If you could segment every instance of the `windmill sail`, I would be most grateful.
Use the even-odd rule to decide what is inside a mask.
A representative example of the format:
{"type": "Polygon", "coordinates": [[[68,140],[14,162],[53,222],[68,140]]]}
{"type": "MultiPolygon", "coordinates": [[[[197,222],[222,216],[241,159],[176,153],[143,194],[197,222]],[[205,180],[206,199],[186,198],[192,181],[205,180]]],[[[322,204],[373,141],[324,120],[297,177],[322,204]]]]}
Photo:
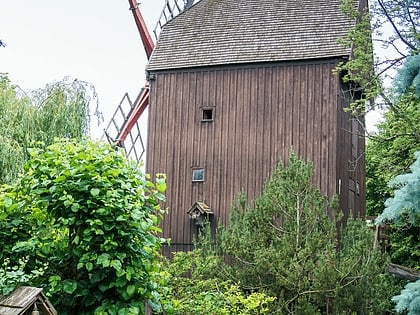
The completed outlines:
{"type": "MultiPolygon", "coordinates": [[[[105,135],[110,142],[123,148],[129,158],[139,161],[143,156],[145,152],[144,144],[141,133],[146,128],[141,128],[139,121],[140,117],[148,105],[149,99],[149,86],[147,81],[146,83],[133,103],[127,93],[123,97],[105,131],[105,135]]],[[[156,41],[159,36],[160,32],[164,25],[183,11],[187,9],[200,0],[166,0],[165,4],[154,32],[156,41]]],[[[154,44],[149,34],[138,6],[135,0],[129,0],[130,8],[132,12],[146,52],[147,57],[149,58],[154,48],[154,44]]]]}

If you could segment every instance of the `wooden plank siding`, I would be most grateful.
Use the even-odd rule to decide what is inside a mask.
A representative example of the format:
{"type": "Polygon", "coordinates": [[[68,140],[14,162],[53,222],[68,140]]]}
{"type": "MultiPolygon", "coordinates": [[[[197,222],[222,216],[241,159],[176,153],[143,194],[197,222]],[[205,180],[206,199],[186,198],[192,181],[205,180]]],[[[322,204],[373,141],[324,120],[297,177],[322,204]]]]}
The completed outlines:
{"type": "MultiPolygon", "coordinates": [[[[341,157],[337,162],[337,168],[338,178],[342,180],[339,183],[341,187],[337,187],[337,192],[340,188],[341,192],[340,197],[340,207],[349,210],[344,212],[344,221],[346,221],[351,212],[355,216],[365,217],[366,213],[365,209],[366,205],[365,198],[366,193],[365,186],[365,141],[363,125],[364,125],[364,117],[354,117],[348,112],[342,112],[339,117],[337,150],[341,157]]],[[[341,83],[340,88],[342,92],[339,96],[338,103],[342,103],[341,107],[345,108],[349,106],[351,99],[355,97],[347,85],[341,83]]]]}
{"type": "Polygon", "coordinates": [[[359,182],[359,194],[355,194],[351,202],[348,192],[340,194],[340,205],[347,215],[350,204],[359,214],[364,212],[364,162],[363,158],[349,177],[348,166],[352,153],[352,145],[356,145],[359,153],[363,151],[362,140],[357,141],[350,131],[352,126],[349,114],[343,112],[343,107],[348,105],[348,95],[343,95],[339,77],[332,72],[339,59],[320,60],[185,69],[152,72],[154,79],[149,82],[151,86],[146,163],[146,169],[149,174],[167,173],[167,206],[169,210],[163,222],[163,237],[171,238],[172,250],[191,250],[192,236],[197,233],[197,229],[186,213],[196,201],[204,201],[213,211],[213,227],[220,220],[227,223],[231,204],[242,190],[251,201],[260,193],[264,182],[280,161],[286,161],[292,148],[302,159],[313,161],[315,168],[314,182],[323,193],[331,197],[338,192],[340,178],[342,191],[350,189],[350,179],[359,182]],[[192,169],[202,167],[205,171],[205,182],[192,182],[192,169]],[[202,122],[202,108],[213,109],[213,122],[202,122]]]}

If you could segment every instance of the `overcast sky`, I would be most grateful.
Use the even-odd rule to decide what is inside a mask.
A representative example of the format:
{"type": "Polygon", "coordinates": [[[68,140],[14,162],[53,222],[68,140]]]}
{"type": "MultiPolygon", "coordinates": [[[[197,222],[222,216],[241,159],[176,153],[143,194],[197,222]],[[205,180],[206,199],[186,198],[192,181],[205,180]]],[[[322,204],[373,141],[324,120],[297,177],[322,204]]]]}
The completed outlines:
{"type": "MultiPolygon", "coordinates": [[[[8,74],[13,83],[17,84],[24,90],[43,88],[48,83],[60,80],[67,76],[94,84],[98,96],[100,109],[104,115],[104,124],[100,126],[92,125],[92,135],[99,138],[124,94],[128,92],[133,101],[145,82],[146,56],[127,0],[0,0],[0,39],[8,46],[0,48],[0,72],[8,74]]],[[[141,0],[139,6],[150,32],[154,29],[166,0],[141,0]]],[[[376,119],[369,119],[370,126],[376,119]]],[[[142,122],[143,128],[146,122],[143,116],[142,122]]]]}
{"type": "MultiPolygon", "coordinates": [[[[67,76],[92,83],[98,94],[100,108],[104,114],[106,124],[126,91],[134,100],[145,81],[145,68],[147,59],[127,0],[18,0],[0,0],[0,39],[8,46],[0,48],[0,73],[8,73],[10,80],[25,90],[42,88],[48,83],[61,80],[67,76]]],[[[164,0],[141,0],[139,6],[150,31],[154,29],[164,4],[164,0]]],[[[95,137],[104,126],[94,129],[95,137]]]]}

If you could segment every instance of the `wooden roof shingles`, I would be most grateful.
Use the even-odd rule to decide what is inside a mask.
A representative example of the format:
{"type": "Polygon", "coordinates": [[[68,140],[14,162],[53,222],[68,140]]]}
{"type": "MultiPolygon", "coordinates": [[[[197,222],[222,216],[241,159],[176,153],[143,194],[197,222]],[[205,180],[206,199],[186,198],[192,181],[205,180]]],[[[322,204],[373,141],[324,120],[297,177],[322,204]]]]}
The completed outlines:
{"type": "Polygon", "coordinates": [[[337,41],[344,38],[354,23],[342,13],[340,6],[341,0],[201,0],[165,25],[147,67],[147,71],[156,70],[218,65],[307,59],[348,56],[351,52],[337,41]]]}
{"type": "Polygon", "coordinates": [[[47,315],[57,315],[57,312],[53,306],[44,294],[41,288],[30,287],[26,286],[22,286],[15,289],[10,295],[6,296],[0,295],[0,315],[21,315],[33,310],[36,307],[40,312],[40,314],[47,315]]]}

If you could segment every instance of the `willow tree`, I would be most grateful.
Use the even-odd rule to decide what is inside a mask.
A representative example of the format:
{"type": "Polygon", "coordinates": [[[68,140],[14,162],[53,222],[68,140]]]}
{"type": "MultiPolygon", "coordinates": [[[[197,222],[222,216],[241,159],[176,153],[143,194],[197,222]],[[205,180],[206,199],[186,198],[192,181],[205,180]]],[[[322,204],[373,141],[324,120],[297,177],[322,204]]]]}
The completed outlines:
{"type": "Polygon", "coordinates": [[[27,148],[35,143],[51,144],[56,137],[63,137],[80,138],[89,131],[89,105],[95,97],[94,89],[89,84],[75,80],[71,82],[67,80],[60,81],[49,84],[44,88],[28,93],[23,92],[17,85],[12,84],[6,75],[0,73],[0,183],[12,183],[22,170],[24,164],[28,158],[27,148]]]}

